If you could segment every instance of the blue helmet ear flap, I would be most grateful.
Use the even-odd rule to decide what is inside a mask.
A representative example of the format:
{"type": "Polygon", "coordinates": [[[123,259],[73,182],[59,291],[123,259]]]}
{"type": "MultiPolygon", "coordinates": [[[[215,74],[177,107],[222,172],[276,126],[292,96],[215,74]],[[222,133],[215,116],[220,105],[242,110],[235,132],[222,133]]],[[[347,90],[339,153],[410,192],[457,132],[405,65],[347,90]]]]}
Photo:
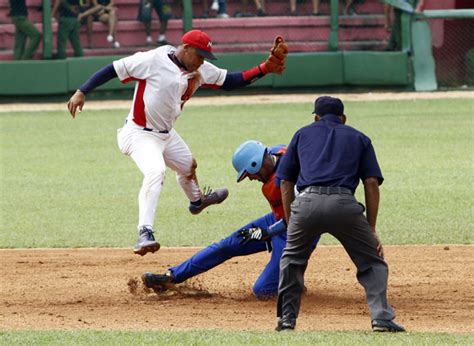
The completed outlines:
{"type": "Polygon", "coordinates": [[[254,140],[250,140],[243,143],[237,148],[233,155],[232,159],[232,163],[234,168],[237,172],[237,182],[239,182],[245,178],[249,174],[255,174],[259,172],[262,166],[264,157],[266,151],[266,147],[260,142],[254,140]]]}

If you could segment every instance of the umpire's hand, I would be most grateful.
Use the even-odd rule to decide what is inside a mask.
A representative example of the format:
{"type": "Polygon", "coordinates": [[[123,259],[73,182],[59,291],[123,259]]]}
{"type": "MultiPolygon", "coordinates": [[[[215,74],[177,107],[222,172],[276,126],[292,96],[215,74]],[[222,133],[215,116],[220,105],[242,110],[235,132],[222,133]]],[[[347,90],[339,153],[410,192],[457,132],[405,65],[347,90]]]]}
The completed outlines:
{"type": "Polygon", "coordinates": [[[384,250],[380,239],[378,235],[374,229],[373,228],[373,233],[375,238],[377,242],[377,251],[379,256],[383,259],[384,259],[384,250]]]}
{"type": "Polygon", "coordinates": [[[73,118],[75,118],[77,108],[82,113],[82,109],[85,102],[85,95],[82,91],[78,90],[77,90],[68,102],[67,106],[69,111],[73,118]]]}

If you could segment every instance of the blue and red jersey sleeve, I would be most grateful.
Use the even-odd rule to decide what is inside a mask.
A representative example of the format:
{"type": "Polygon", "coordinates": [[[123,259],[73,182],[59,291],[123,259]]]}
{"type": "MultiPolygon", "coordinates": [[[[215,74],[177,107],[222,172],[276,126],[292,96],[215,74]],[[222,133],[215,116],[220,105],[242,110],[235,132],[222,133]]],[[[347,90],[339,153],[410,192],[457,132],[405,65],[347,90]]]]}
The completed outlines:
{"type": "Polygon", "coordinates": [[[238,88],[246,86],[256,81],[266,75],[267,73],[264,67],[264,63],[254,67],[246,71],[240,72],[227,73],[226,77],[223,84],[220,88],[229,91],[238,88]]]}
{"type": "Polygon", "coordinates": [[[101,85],[118,76],[112,64],[109,64],[97,72],[86,81],[79,89],[85,94],[96,88],[101,85]]]}

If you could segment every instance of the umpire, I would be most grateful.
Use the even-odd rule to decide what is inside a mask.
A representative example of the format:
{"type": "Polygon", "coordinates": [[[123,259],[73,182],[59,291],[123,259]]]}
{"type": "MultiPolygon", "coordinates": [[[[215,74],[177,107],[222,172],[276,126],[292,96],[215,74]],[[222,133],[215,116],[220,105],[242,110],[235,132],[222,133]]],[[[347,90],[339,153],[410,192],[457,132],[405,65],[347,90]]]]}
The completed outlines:
{"type": "Polygon", "coordinates": [[[277,175],[281,180],[281,191],[285,213],[288,224],[287,243],[280,261],[280,276],[277,309],[278,322],[277,331],[294,329],[299,311],[304,283],[304,274],[311,251],[311,245],[320,234],[328,232],[340,241],[357,268],[357,279],[364,288],[371,316],[373,331],[401,332],[405,330],[393,321],[395,315],[387,299],[388,266],[383,258],[383,248],[376,232],[376,223],[379,201],[379,185],[384,181],[370,139],[362,133],[345,124],[344,106],[340,99],[327,96],[322,96],[315,100],[315,122],[302,128],[295,133],[277,171],[277,175]],[[359,179],[363,181],[367,211],[364,217],[364,206],[358,202],[353,195],[358,185],[359,179]],[[300,194],[295,198],[294,188],[295,184],[300,194]]]}

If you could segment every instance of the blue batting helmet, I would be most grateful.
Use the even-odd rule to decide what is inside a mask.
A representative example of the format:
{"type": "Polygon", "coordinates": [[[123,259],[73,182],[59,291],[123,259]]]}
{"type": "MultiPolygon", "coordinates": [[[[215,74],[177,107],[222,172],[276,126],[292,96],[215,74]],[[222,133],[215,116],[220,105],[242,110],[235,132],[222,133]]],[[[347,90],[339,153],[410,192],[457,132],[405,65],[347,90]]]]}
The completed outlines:
{"type": "Polygon", "coordinates": [[[250,140],[245,142],[240,145],[234,153],[232,159],[232,163],[234,167],[237,172],[237,182],[241,181],[245,178],[247,174],[256,174],[261,169],[264,157],[266,151],[266,147],[260,142],[254,140],[250,140]]]}

